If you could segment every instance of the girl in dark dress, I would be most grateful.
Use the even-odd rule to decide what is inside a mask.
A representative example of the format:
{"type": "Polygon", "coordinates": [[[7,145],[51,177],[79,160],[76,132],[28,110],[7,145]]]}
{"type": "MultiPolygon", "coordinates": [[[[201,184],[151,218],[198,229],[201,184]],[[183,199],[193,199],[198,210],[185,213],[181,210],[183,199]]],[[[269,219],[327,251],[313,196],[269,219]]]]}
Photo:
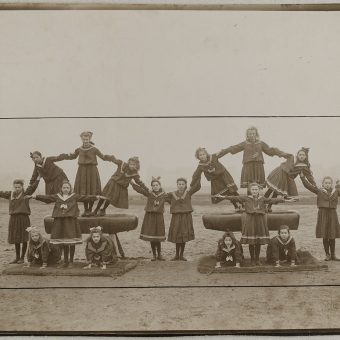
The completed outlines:
{"type": "Polygon", "coordinates": [[[166,202],[170,203],[170,213],[172,214],[168,236],[168,241],[176,244],[176,256],[171,260],[175,261],[179,260],[186,261],[184,257],[184,251],[186,242],[195,239],[192,215],[193,210],[191,200],[192,195],[200,189],[200,184],[196,182],[195,186],[187,190],[187,180],[183,178],[179,178],[177,181],[177,191],[167,194],[166,198],[166,202]]]}
{"type": "Polygon", "coordinates": [[[86,246],[85,251],[87,262],[88,260],[88,265],[83,268],[86,269],[91,269],[92,265],[100,266],[104,271],[107,267],[106,266],[116,258],[116,252],[113,250],[115,249],[112,241],[109,237],[102,235],[102,228],[99,226],[97,227],[90,228],[90,235],[86,242],[86,246]]]}
{"type": "Polygon", "coordinates": [[[227,231],[223,236],[218,242],[216,254],[216,260],[217,262],[215,268],[219,268],[222,266],[233,266],[240,267],[243,257],[242,247],[239,241],[237,241],[234,235],[231,231],[227,231]]]}
{"type": "Polygon", "coordinates": [[[291,266],[295,266],[296,264],[297,257],[295,240],[290,233],[289,226],[283,225],[279,227],[277,236],[273,237],[267,247],[267,261],[269,264],[273,264],[277,267],[280,267],[280,261],[284,261],[290,263],[291,266]]]}
{"type": "Polygon", "coordinates": [[[64,254],[64,262],[63,267],[72,266],[75,250],[75,245],[82,243],[80,228],[77,219],[79,213],[78,202],[93,202],[96,200],[101,198],[101,196],[87,195],[79,195],[72,192],[72,188],[70,182],[64,182],[61,189],[61,193],[54,195],[44,195],[30,196],[35,199],[47,203],[55,203],[52,215],[54,219],[53,226],[52,226],[50,243],[53,244],[63,246],[64,254]],[[69,253],[70,255],[70,262],[69,259],[69,253]]]}
{"type": "Polygon", "coordinates": [[[268,244],[270,239],[267,224],[266,203],[273,203],[296,202],[294,198],[289,199],[277,198],[266,198],[260,195],[260,187],[256,182],[250,185],[249,191],[252,194],[248,196],[226,196],[218,195],[219,198],[224,198],[229,200],[234,199],[244,204],[245,212],[242,216],[242,231],[241,244],[249,244],[249,250],[251,258],[251,265],[261,265],[259,258],[260,257],[261,245],[268,244]]]}
{"type": "Polygon", "coordinates": [[[249,127],[246,132],[246,141],[236,145],[224,149],[219,153],[220,157],[221,157],[229,153],[234,154],[238,153],[243,151],[243,163],[241,175],[241,188],[249,188],[250,183],[258,183],[263,189],[266,185],[264,167],[264,160],[263,153],[264,153],[270,156],[288,157],[288,154],[274,147],[270,147],[260,139],[258,131],[256,127],[249,127]]]}
{"type": "Polygon", "coordinates": [[[105,156],[105,160],[110,161],[117,165],[118,167],[116,171],[109,180],[105,186],[103,190],[102,195],[106,198],[100,200],[97,205],[94,211],[94,214],[98,214],[100,216],[105,216],[107,207],[111,204],[115,207],[124,209],[128,209],[128,187],[133,179],[143,190],[149,190],[145,185],[140,179],[139,173],[140,165],[138,157],[133,157],[129,159],[127,163],[117,159],[113,156],[105,156]],[[100,207],[104,204],[103,208],[100,207]]]}
{"type": "Polygon", "coordinates": [[[161,189],[160,177],[152,178],[151,184],[152,190],[146,190],[138,185],[133,183],[131,183],[135,191],[147,197],[147,203],[145,207],[145,215],[143,221],[141,230],[140,239],[150,242],[153,255],[153,259],[150,261],[160,260],[164,260],[161,254],[161,242],[165,241],[166,237],[165,236],[164,211],[164,205],[166,197],[165,192],[161,189]]]}
{"type": "Polygon", "coordinates": [[[326,256],[325,260],[328,261],[332,260],[339,261],[335,254],[335,239],[340,237],[340,227],[337,212],[338,199],[340,192],[340,186],[338,185],[333,189],[333,181],[331,177],[325,177],[322,182],[322,187],[319,188],[309,182],[305,177],[303,172],[301,172],[300,176],[303,183],[306,188],[317,195],[317,202],[318,212],[316,228],[316,238],[323,238],[323,244],[326,256]]]}
{"type": "Polygon", "coordinates": [[[10,216],[8,228],[8,244],[15,244],[16,258],[10,262],[11,264],[18,263],[24,263],[25,254],[27,249],[28,235],[26,229],[30,227],[30,220],[29,216],[31,212],[29,204],[29,198],[25,196],[36,190],[38,183],[37,181],[30,189],[24,190],[24,184],[23,180],[14,180],[13,185],[13,191],[0,191],[0,197],[9,200],[9,214],[10,216]],[[22,243],[21,252],[20,254],[20,246],[22,243]]]}
{"type": "MultiPolygon", "coordinates": [[[[74,192],[79,195],[101,195],[101,183],[99,174],[97,166],[97,157],[102,158],[100,159],[105,160],[104,155],[96,148],[91,140],[92,136],[92,132],[86,131],[87,132],[82,132],[80,136],[82,140],[82,146],[78,148],[72,153],[68,155],[66,159],[71,160],[78,158],[78,165],[79,165],[76,176],[74,188],[74,192]]],[[[84,204],[84,208],[85,210],[83,216],[89,216],[93,215],[92,210],[94,202],[92,201],[85,201],[84,204]]]]}
{"type": "MultiPolygon", "coordinates": [[[[287,161],[283,163],[278,167],[272,171],[269,175],[267,179],[267,184],[268,188],[264,196],[274,198],[280,195],[286,197],[297,197],[298,193],[297,188],[295,183],[295,179],[300,173],[302,171],[307,179],[311,184],[315,185],[315,183],[311,169],[308,157],[309,148],[301,148],[297,153],[295,160],[293,155],[288,155],[287,161]]],[[[271,212],[271,203],[268,206],[268,212],[271,212]]]]}
{"type": "Polygon", "coordinates": [[[29,185],[28,189],[32,186],[36,184],[36,182],[43,178],[45,182],[45,194],[50,195],[59,193],[63,182],[68,180],[67,176],[62,169],[55,164],[56,162],[64,160],[68,158],[68,154],[62,154],[56,157],[53,156],[49,157],[42,157],[42,154],[38,151],[34,151],[30,155],[35,165],[34,169],[29,185]]]}
{"type": "MultiPolygon", "coordinates": [[[[194,173],[192,179],[191,186],[195,186],[195,184],[201,181],[202,172],[204,174],[207,180],[211,182],[211,200],[213,204],[218,204],[221,200],[213,196],[218,194],[225,195],[238,196],[238,189],[232,177],[225,167],[219,162],[219,158],[221,157],[221,153],[209,154],[205,148],[197,148],[195,155],[199,162],[197,168],[194,173]]],[[[232,201],[236,211],[239,211],[239,207],[236,202],[232,201]]]]}
{"type": "Polygon", "coordinates": [[[27,258],[28,262],[27,267],[31,267],[31,265],[39,265],[42,270],[49,265],[57,264],[60,260],[60,252],[58,248],[50,243],[49,240],[45,239],[41,234],[38,228],[34,227],[30,227],[25,230],[29,233],[29,241],[28,245],[27,258]]]}

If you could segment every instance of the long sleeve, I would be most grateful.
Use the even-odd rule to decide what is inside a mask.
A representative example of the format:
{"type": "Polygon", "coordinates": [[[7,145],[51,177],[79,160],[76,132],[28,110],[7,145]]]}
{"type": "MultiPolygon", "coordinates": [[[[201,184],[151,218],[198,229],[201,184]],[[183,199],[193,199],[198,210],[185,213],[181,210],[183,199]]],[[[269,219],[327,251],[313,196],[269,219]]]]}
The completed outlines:
{"type": "Polygon", "coordinates": [[[310,183],[309,183],[305,177],[301,177],[302,182],[305,188],[312,192],[316,194],[318,194],[319,190],[318,188],[310,183]]]}
{"type": "Polygon", "coordinates": [[[216,259],[217,262],[221,262],[222,260],[222,253],[220,243],[218,243],[217,250],[215,255],[216,259]]]}
{"type": "Polygon", "coordinates": [[[11,196],[11,191],[0,191],[0,198],[9,199],[11,196]]]}
{"type": "Polygon", "coordinates": [[[142,182],[144,181],[141,181],[139,176],[135,176],[134,179],[134,180],[137,184],[138,185],[143,189],[147,191],[148,191],[148,190],[147,186],[142,182]]]}
{"type": "Polygon", "coordinates": [[[89,239],[86,243],[85,253],[87,261],[89,262],[93,262],[92,261],[94,255],[93,251],[90,250],[88,246],[89,241],[90,242],[89,239]]]}
{"type": "Polygon", "coordinates": [[[95,195],[77,195],[76,199],[78,203],[79,202],[88,202],[95,201],[97,200],[97,196],[95,195]]]}
{"type": "Polygon", "coordinates": [[[33,194],[36,190],[37,189],[39,184],[39,180],[36,180],[36,181],[28,186],[24,193],[24,195],[33,195],[33,194]]]}
{"type": "Polygon", "coordinates": [[[309,170],[311,169],[307,169],[310,171],[304,171],[305,178],[306,178],[309,183],[316,187],[316,183],[313,176],[311,171],[309,170]]]}
{"type": "Polygon", "coordinates": [[[280,252],[279,243],[276,239],[272,239],[274,240],[271,240],[272,253],[272,257],[275,262],[279,260],[279,256],[280,252]]]}
{"type": "Polygon", "coordinates": [[[172,193],[167,193],[165,196],[165,202],[171,204],[172,198],[172,193]]]}
{"type": "Polygon", "coordinates": [[[96,156],[97,156],[101,159],[105,161],[106,160],[105,157],[100,150],[96,148],[96,156]]]}
{"type": "Polygon", "coordinates": [[[194,185],[189,188],[188,193],[191,196],[197,192],[201,189],[201,184],[200,182],[196,182],[194,185]]]}
{"type": "Polygon", "coordinates": [[[48,204],[51,203],[57,202],[56,201],[56,196],[54,195],[37,195],[35,199],[48,204]]]}
{"type": "Polygon", "coordinates": [[[67,154],[66,155],[65,160],[72,160],[77,158],[79,154],[79,148],[77,148],[73,153],[67,154]]]}
{"type": "Polygon", "coordinates": [[[270,156],[277,156],[282,157],[288,154],[282,151],[277,148],[273,147],[269,147],[265,142],[261,142],[262,150],[264,153],[270,156]]]}
{"type": "Polygon", "coordinates": [[[218,156],[219,158],[229,153],[234,154],[238,153],[242,151],[244,151],[245,147],[245,142],[241,142],[241,143],[231,146],[225,149],[222,149],[218,154],[218,156]]]}
{"type": "Polygon", "coordinates": [[[37,169],[35,165],[33,173],[29,182],[29,185],[32,185],[38,180],[39,174],[37,169]]]}
{"type": "Polygon", "coordinates": [[[273,204],[284,203],[285,201],[284,199],[280,198],[264,198],[264,202],[266,203],[273,204]]]}
{"type": "Polygon", "coordinates": [[[45,162],[47,163],[50,162],[57,162],[61,161],[66,160],[69,158],[69,155],[65,153],[61,154],[57,156],[51,156],[47,157],[45,162]]]}
{"type": "Polygon", "coordinates": [[[193,174],[192,179],[190,186],[191,187],[195,186],[196,185],[201,182],[201,176],[203,171],[201,167],[199,165],[193,174]]]}
{"type": "Polygon", "coordinates": [[[292,237],[292,241],[291,239],[289,246],[289,249],[291,260],[295,260],[297,256],[296,247],[295,241],[292,237]]]}
{"type": "Polygon", "coordinates": [[[237,263],[241,263],[242,261],[242,257],[241,246],[239,242],[238,241],[236,245],[235,243],[235,258],[237,263]]]}
{"type": "Polygon", "coordinates": [[[245,202],[247,197],[245,196],[225,196],[225,199],[241,203],[245,202]]]}
{"type": "Polygon", "coordinates": [[[33,262],[34,256],[32,249],[30,246],[31,245],[28,245],[27,254],[27,260],[29,263],[33,262]]]}
{"type": "Polygon", "coordinates": [[[50,251],[47,242],[44,242],[41,247],[42,261],[45,264],[47,264],[50,251]]]}
{"type": "Polygon", "coordinates": [[[105,155],[103,160],[112,162],[117,165],[120,165],[124,162],[123,161],[118,159],[113,155],[105,155]]]}
{"type": "Polygon", "coordinates": [[[134,183],[131,183],[132,186],[135,191],[147,197],[149,196],[149,192],[143,188],[138,185],[134,183]]]}

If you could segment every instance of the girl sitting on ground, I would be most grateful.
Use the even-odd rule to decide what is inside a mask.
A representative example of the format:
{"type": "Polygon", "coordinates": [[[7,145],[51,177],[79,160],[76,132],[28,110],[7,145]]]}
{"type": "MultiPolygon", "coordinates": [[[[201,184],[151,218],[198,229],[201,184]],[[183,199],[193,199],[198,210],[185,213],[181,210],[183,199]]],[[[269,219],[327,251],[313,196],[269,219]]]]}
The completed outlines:
{"type": "Polygon", "coordinates": [[[273,264],[277,267],[280,267],[280,262],[285,262],[290,263],[291,266],[295,266],[297,258],[296,251],[295,239],[291,236],[289,226],[283,225],[279,227],[277,236],[273,237],[267,247],[267,261],[269,264],[273,264]]]}
{"type": "Polygon", "coordinates": [[[218,242],[217,250],[216,255],[216,260],[217,262],[215,268],[221,268],[221,266],[229,266],[227,267],[233,266],[240,267],[240,265],[243,260],[243,254],[242,247],[239,241],[237,241],[234,235],[231,231],[227,231],[223,236],[218,242]]]}
{"type": "Polygon", "coordinates": [[[88,261],[88,265],[83,268],[86,269],[90,269],[94,264],[102,269],[106,269],[108,264],[113,261],[117,257],[114,245],[110,237],[104,236],[102,233],[102,228],[99,226],[97,227],[90,228],[90,235],[86,242],[85,252],[87,261],[88,261]]]}
{"type": "Polygon", "coordinates": [[[39,265],[41,269],[45,268],[49,265],[57,264],[60,260],[60,252],[58,248],[50,243],[48,239],[44,238],[37,227],[32,226],[26,229],[29,234],[29,240],[28,245],[27,258],[28,262],[27,267],[31,267],[33,265],[39,265]]]}

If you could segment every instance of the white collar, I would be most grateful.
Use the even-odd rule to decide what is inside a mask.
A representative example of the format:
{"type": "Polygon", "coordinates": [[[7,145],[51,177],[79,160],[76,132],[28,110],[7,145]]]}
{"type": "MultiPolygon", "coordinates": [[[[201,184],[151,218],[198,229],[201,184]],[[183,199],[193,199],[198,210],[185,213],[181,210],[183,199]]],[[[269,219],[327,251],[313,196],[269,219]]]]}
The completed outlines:
{"type": "Polygon", "coordinates": [[[174,197],[176,200],[183,199],[186,197],[188,191],[186,189],[181,197],[180,198],[177,194],[175,190],[173,193],[172,193],[174,197]]]}
{"type": "Polygon", "coordinates": [[[225,246],[221,249],[226,252],[230,252],[231,250],[235,249],[235,245],[233,245],[229,248],[225,246]]]}
{"type": "Polygon", "coordinates": [[[309,166],[305,163],[296,163],[293,165],[298,166],[302,166],[307,167],[309,166]]]}
{"type": "Polygon", "coordinates": [[[11,200],[20,199],[23,193],[22,191],[18,196],[14,196],[14,192],[12,190],[11,195],[11,200]]]}
{"type": "Polygon", "coordinates": [[[151,194],[155,197],[157,198],[165,194],[165,193],[166,192],[162,191],[158,194],[157,194],[153,191],[149,191],[150,193],[151,194]]]}
{"type": "Polygon", "coordinates": [[[252,195],[248,195],[248,197],[254,199],[259,199],[263,197],[259,195],[258,197],[253,197],[252,195]]]}
{"type": "Polygon", "coordinates": [[[280,235],[276,236],[276,237],[281,244],[283,245],[287,245],[292,239],[292,238],[291,234],[286,242],[283,242],[279,236],[280,235]]]}
{"type": "Polygon", "coordinates": [[[64,196],[63,197],[59,192],[57,195],[61,200],[66,201],[71,197],[76,194],[72,193],[71,195],[68,195],[65,199],[64,196]]]}
{"type": "Polygon", "coordinates": [[[36,164],[37,167],[43,168],[45,164],[46,160],[46,158],[43,158],[43,160],[42,164],[36,164]]]}
{"type": "Polygon", "coordinates": [[[85,148],[82,146],[78,147],[82,150],[85,151],[87,151],[93,148],[95,146],[91,145],[89,146],[91,147],[85,148]]]}

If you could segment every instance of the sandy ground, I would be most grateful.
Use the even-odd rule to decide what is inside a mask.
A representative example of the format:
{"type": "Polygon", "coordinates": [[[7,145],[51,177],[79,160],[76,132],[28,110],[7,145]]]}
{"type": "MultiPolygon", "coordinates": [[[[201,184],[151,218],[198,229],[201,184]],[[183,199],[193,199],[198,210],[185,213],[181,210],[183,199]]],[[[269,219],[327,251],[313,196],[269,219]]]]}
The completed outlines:
{"type": "MultiPolygon", "coordinates": [[[[241,330],[338,328],[340,313],[340,263],[331,263],[327,272],[309,272],[258,274],[217,274],[205,275],[197,273],[197,262],[200,256],[214,254],[217,241],[222,233],[205,229],[201,221],[202,214],[232,209],[223,203],[216,206],[206,204],[196,205],[193,215],[196,236],[195,240],[187,244],[186,255],[188,262],[150,262],[151,251],[148,243],[138,239],[143,213],[143,205],[132,204],[129,213],[138,215],[140,222],[137,230],[120,234],[120,239],[127,256],[144,258],[136,269],[118,278],[98,277],[49,277],[0,275],[0,331],[98,331],[111,332],[130,331],[241,330]]],[[[300,214],[300,227],[294,234],[298,247],[307,248],[316,258],[323,259],[322,241],[314,237],[316,217],[317,212],[315,206],[306,205],[275,206],[276,210],[297,210],[300,214]]],[[[7,228],[8,218],[6,201],[0,201],[0,270],[15,256],[13,246],[7,244],[7,228]]],[[[33,202],[31,223],[42,226],[42,217],[50,214],[52,206],[33,202]]],[[[174,244],[164,242],[163,253],[168,261],[173,255],[174,244]]],[[[76,258],[84,259],[83,246],[76,246],[76,258]]],[[[165,216],[167,226],[169,226],[170,216],[167,212],[165,216]]],[[[340,256],[340,242],[337,247],[340,256]]]]}

